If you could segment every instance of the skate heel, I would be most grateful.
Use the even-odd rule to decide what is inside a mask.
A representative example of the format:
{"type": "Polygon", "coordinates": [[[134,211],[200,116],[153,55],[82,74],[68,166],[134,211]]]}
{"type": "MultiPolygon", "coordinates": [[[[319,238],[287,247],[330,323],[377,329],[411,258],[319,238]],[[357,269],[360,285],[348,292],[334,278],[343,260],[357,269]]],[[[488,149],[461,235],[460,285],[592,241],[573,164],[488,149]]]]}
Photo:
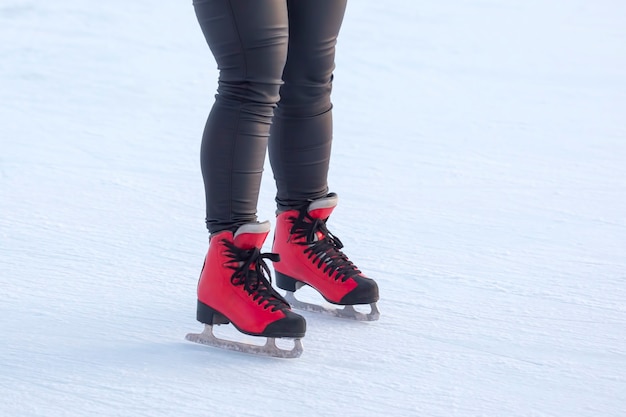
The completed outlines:
{"type": "Polygon", "coordinates": [[[229,324],[230,322],[227,318],[220,313],[209,306],[198,300],[197,305],[197,320],[204,324],[212,325],[229,324]]]}
{"type": "Polygon", "coordinates": [[[277,271],[275,271],[276,281],[276,285],[280,288],[284,290],[294,292],[303,285],[301,282],[295,279],[277,271]]]}

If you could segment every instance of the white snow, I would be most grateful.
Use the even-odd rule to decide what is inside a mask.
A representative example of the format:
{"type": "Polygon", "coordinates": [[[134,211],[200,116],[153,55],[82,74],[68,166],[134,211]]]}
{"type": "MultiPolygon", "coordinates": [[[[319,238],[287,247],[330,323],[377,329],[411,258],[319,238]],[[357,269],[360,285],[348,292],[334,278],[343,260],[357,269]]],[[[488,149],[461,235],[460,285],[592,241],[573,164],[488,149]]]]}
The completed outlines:
{"type": "MultiPolygon", "coordinates": [[[[0,11],[0,416],[447,416],[623,416],[626,409],[626,229],[626,3],[616,1],[454,0],[439,2],[358,0],[350,2],[339,44],[334,92],[335,136],[330,188],[340,194],[340,205],[328,226],[346,245],[346,253],[381,286],[381,321],[361,323],[304,313],[308,321],[304,355],[296,360],[278,360],[223,351],[185,342],[184,334],[202,329],[195,319],[195,286],[207,243],[199,155],[200,135],[215,92],[216,67],[188,2],[1,0],[0,11]]],[[[258,217],[273,220],[273,181],[267,165],[258,217]]]]}

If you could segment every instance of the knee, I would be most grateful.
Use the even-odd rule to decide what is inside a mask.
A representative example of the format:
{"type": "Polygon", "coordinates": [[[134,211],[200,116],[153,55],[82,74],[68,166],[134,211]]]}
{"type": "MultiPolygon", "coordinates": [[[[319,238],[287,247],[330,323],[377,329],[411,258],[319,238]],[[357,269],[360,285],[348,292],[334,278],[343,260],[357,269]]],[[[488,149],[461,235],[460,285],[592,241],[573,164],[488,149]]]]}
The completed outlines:
{"type": "Polygon", "coordinates": [[[258,82],[247,79],[242,79],[226,80],[220,79],[217,92],[219,99],[226,101],[243,105],[250,105],[274,108],[279,100],[280,96],[279,94],[281,83],[280,79],[272,82],[258,82]]]}
{"type": "Polygon", "coordinates": [[[280,97],[280,89],[283,82],[282,77],[285,59],[286,51],[281,52],[287,45],[278,45],[273,48],[266,48],[263,53],[256,51],[238,55],[229,65],[223,65],[220,69],[218,84],[218,94],[222,99],[241,104],[274,108],[280,97]]]}
{"type": "Polygon", "coordinates": [[[297,77],[286,77],[283,85],[280,90],[280,100],[278,105],[283,114],[298,117],[311,117],[325,112],[331,109],[332,105],[331,102],[332,82],[333,78],[332,74],[317,73],[315,74],[307,74],[297,77]]]}

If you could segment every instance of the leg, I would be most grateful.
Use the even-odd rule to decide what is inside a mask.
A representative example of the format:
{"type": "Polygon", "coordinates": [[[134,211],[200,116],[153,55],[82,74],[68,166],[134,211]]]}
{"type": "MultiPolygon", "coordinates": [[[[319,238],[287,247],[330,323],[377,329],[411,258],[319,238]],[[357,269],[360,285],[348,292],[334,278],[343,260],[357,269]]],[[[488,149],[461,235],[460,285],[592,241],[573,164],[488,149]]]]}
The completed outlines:
{"type": "Polygon", "coordinates": [[[337,195],[328,193],[327,178],[331,148],[332,132],[331,103],[330,99],[336,40],[342,21],[346,4],[346,0],[287,0],[290,26],[288,59],[283,73],[284,85],[280,89],[281,98],[276,110],[269,143],[270,157],[278,191],[277,197],[278,209],[273,251],[280,255],[280,262],[274,264],[277,286],[287,291],[291,303],[296,306],[359,320],[376,320],[380,316],[375,303],[380,298],[377,283],[362,273],[341,250],[343,246],[339,239],[328,231],[327,220],[337,204],[337,195]],[[314,288],[329,302],[347,307],[341,309],[324,309],[299,302],[291,295],[304,284],[314,288]],[[366,314],[355,311],[352,305],[371,304],[371,312],[366,314]]]}
{"type": "Polygon", "coordinates": [[[288,18],[285,0],[194,0],[194,8],[202,30],[217,63],[219,71],[219,81],[216,99],[205,126],[201,149],[201,165],[206,195],[206,220],[208,229],[212,233],[227,229],[234,230],[242,224],[255,221],[258,196],[273,111],[279,98],[282,72],[286,61],[288,37],[288,18]]]}
{"type": "Polygon", "coordinates": [[[201,163],[207,198],[207,225],[211,234],[210,244],[198,285],[197,319],[206,325],[204,333],[187,335],[189,340],[229,349],[283,357],[297,357],[302,351],[300,342],[296,341],[293,350],[284,350],[276,347],[273,338],[302,338],[307,326],[304,318],[292,312],[288,303],[272,287],[266,276],[269,269],[264,260],[278,260],[275,254],[261,254],[261,248],[269,232],[269,222],[256,223],[256,207],[272,115],[277,102],[282,73],[287,55],[288,26],[286,0],[194,0],[194,6],[200,25],[220,70],[218,92],[204,132],[201,153],[201,163]],[[252,346],[215,337],[212,332],[213,326],[231,323],[242,333],[269,338],[265,346],[252,346]]]}
{"type": "Polygon", "coordinates": [[[284,85],[280,89],[280,99],[273,121],[269,145],[270,160],[278,191],[276,199],[280,211],[300,207],[307,202],[328,195],[327,176],[329,165],[332,135],[332,105],[330,99],[336,40],[342,23],[347,0],[287,0],[289,20],[289,44],[287,61],[283,74],[284,85]]]}

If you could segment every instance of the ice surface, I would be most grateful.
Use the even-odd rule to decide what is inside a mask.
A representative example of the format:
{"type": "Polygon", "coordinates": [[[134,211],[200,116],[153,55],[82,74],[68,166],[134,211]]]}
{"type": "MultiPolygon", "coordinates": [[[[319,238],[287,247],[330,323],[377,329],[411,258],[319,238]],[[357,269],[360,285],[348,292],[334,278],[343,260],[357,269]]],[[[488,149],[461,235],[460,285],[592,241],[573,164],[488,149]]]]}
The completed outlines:
{"type": "MultiPolygon", "coordinates": [[[[328,226],[342,240],[349,258],[381,285],[380,321],[368,323],[340,320],[305,312],[308,325],[302,358],[288,361],[244,355],[189,343],[183,335],[197,330],[195,287],[207,243],[198,153],[200,135],[215,92],[216,69],[189,2],[109,1],[104,2],[1,0],[0,13],[0,416],[346,416],[623,416],[626,409],[626,157],[626,3],[614,1],[458,0],[439,2],[361,0],[350,2],[339,44],[334,88],[335,136],[330,182],[341,201],[328,226]]],[[[273,220],[273,183],[268,164],[259,207],[259,218],[273,220]]]]}

